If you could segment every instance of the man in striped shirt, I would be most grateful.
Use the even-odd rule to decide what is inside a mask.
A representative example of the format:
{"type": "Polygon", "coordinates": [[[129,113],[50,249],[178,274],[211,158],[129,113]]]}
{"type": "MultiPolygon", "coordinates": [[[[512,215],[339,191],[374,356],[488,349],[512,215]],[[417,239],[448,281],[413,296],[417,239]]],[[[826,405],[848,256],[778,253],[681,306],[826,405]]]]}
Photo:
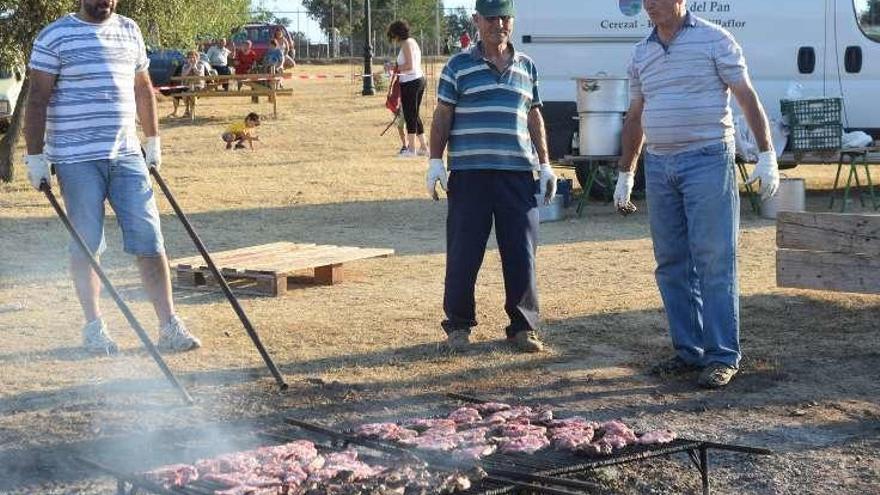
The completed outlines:
{"type": "Polygon", "coordinates": [[[617,208],[628,206],[634,172],[643,143],[647,145],[645,168],[651,232],[657,265],[656,278],[663,300],[676,355],[654,368],[663,373],[702,369],[698,383],[709,388],[724,387],[737,372],[741,355],[739,341],[739,294],[736,257],[739,220],[739,199],[734,160],[733,122],[729,100],[732,91],[754,133],[761,153],[750,183],[760,180],[762,197],[773,196],[780,181],[766,116],[751,85],[741,48],[727,31],[689,13],[684,0],[643,0],[647,12],[656,27],[648,37],[634,47],[630,70],[630,105],[623,128],[620,173],[614,197],[617,208]]]}
{"type": "Polygon", "coordinates": [[[538,352],[544,349],[538,334],[538,304],[535,269],[538,217],[534,172],[539,170],[541,191],[546,204],[553,200],[556,189],[556,177],[550,167],[536,71],[533,60],[510,45],[514,8],[512,0],[477,0],[474,20],[480,31],[481,42],[451,58],[443,69],[438,90],[439,103],[433,117],[427,185],[429,194],[437,200],[436,183],[448,191],[447,260],[444,300],[445,319],[441,324],[447,335],[447,345],[454,351],[468,347],[471,328],[476,325],[474,292],[476,280],[493,222],[502,263],[506,295],[505,308],[511,322],[505,330],[508,340],[523,352],[538,352]],[[442,156],[447,147],[448,177],[442,156]]]}
{"type": "MultiPolygon", "coordinates": [[[[174,312],[169,271],[159,223],[159,216],[147,168],[161,166],[161,154],[155,101],[147,69],[149,64],[140,30],[132,20],[114,13],[117,0],[82,0],[79,12],[67,15],[46,26],[35,40],[30,62],[30,88],[25,125],[28,177],[35,189],[50,183],[50,163],[54,164],[70,220],[96,258],[105,248],[103,230],[104,204],[108,199],[116,214],[122,231],[125,251],[136,256],[144,285],[160,322],[159,349],[183,352],[200,346],[199,340],[190,334],[174,312]],[[140,120],[145,136],[146,163],[142,156],[135,116],[140,120]]],[[[70,247],[72,275],[86,321],[82,331],[84,344],[88,350],[111,354],[119,349],[108,334],[99,308],[100,280],[77,244],[72,242],[70,247]]]]}

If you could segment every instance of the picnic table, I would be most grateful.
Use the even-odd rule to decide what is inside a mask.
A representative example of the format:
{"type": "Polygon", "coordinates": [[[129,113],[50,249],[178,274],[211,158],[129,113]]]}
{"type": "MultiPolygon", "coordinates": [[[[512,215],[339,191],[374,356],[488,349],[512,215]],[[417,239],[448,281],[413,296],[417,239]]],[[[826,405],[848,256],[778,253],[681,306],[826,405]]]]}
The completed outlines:
{"type": "MultiPolygon", "coordinates": [[[[174,97],[210,98],[215,97],[250,97],[256,102],[260,96],[267,96],[269,101],[273,106],[273,116],[277,117],[277,96],[294,94],[292,88],[280,88],[280,82],[284,79],[290,79],[289,75],[269,73],[253,74],[218,75],[196,76],[172,76],[171,81],[179,83],[183,91],[170,94],[174,97]],[[223,83],[231,83],[228,90],[223,88],[223,83]],[[204,86],[203,88],[191,89],[191,85],[196,86],[204,86]],[[243,90],[246,85],[249,90],[243,90]]],[[[195,106],[191,114],[191,119],[195,119],[195,106]]]]}

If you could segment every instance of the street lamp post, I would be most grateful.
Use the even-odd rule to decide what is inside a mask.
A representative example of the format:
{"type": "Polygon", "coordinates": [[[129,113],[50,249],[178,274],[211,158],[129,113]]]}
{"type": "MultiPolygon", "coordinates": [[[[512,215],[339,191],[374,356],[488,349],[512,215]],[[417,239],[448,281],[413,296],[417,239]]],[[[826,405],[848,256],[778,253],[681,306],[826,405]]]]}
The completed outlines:
{"type": "Polygon", "coordinates": [[[372,53],[371,34],[372,30],[371,21],[371,11],[370,0],[365,0],[364,4],[365,24],[364,66],[363,81],[363,88],[362,95],[366,96],[375,94],[372,72],[372,53]]]}

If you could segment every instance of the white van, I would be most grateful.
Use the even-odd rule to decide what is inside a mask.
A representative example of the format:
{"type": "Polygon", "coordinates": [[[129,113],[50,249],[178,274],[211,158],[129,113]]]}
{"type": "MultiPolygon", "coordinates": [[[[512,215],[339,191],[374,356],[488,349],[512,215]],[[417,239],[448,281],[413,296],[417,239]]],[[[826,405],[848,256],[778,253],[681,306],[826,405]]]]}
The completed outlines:
{"type": "Polygon", "coordinates": [[[23,83],[23,72],[18,68],[10,70],[0,68],[0,134],[5,133],[10,123],[23,83]]]}
{"type": "MultiPolygon", "coordinates": [[[[873,0],[688,0],[689,11],[729,30],[743,47],[753,82],[770,118],[780,115],[779,100],[784,97],[792,81],[803,85],[803,96],[842,96],[844,103],[843,122],[845,129],[858,129],[880,137],[880,13],[880,2],[873,0]]],[[[574,78],[603,72],[610,76],[625,76],[633,45],[650,33],[652,26],[640,0],[517,0],[515,32],[517,46],[535,60],[539,73],[552,157],[558,158],[571,152],[572,137],[577,128],[574,78]]]]}

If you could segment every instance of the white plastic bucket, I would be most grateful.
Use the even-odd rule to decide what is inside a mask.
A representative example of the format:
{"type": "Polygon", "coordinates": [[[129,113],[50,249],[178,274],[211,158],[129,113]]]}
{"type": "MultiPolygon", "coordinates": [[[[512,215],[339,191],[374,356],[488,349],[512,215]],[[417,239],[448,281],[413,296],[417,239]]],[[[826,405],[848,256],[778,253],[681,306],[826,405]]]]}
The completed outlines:
{"type": "Polygon", "coordinates": [[[762,218],[775,219],[779,211],[787,211],[800,212],[805,211],[805,180],[801,178],[793,178],[781,177],[778,192],[772,197],[766,200],[762,200],[760,210],[762,218]]]}

